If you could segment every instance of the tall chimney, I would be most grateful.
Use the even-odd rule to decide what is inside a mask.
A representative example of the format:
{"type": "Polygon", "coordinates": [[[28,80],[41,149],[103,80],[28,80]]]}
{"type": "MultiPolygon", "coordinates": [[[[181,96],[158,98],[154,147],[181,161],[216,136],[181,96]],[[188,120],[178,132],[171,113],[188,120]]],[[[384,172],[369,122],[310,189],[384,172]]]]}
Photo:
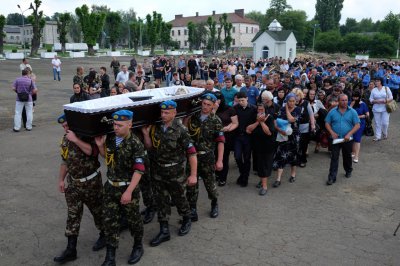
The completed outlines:
{"type": "Polygon", "coordinates": [[[199,12],[196,12],[196,17],[200,16],[199,15],[199,12]]]}
{"type": "Polygon", "coordinates": [[[216,13],[215,9],[214,11],[213,9],[212,15],[215,15],[216,13]]]}
{"type": "Polygon", "coordinates": [[[235,9],[234,13],[241,17],[244,17],[244,9],[235,9]]]}

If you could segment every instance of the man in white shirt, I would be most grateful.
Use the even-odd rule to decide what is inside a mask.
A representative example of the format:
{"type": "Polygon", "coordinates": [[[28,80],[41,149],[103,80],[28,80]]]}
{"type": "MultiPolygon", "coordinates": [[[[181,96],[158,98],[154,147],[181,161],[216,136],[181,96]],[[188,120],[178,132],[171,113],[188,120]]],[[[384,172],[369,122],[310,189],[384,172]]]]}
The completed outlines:
{"type": "Polygon", "coordinates": [[[61,76],[60,78],[61,70],[61,62],[59,58],[58,58],[56,54],[52,60],[53,74],[54,81],[55,80],[61,81],[61,76]],[[57,75],[57,80],[56,78],[57,75]]]}
{"type": "Polygon", "coordinates": [[[32,68],[28,61],[29,60],[25,58],[21,60],[23,61],[22,62],[19,66],[20,71],[25,70],[23,69],[29,68],[32,73],[32,68]]]}
{"type": "Polygon", "coordinates": [[[121,68],[122,71],[119,72],[117,76],[116,81],[117,82],[125,84],[129,79],[129,73],[126,65],[122,65],[121,68]]]}

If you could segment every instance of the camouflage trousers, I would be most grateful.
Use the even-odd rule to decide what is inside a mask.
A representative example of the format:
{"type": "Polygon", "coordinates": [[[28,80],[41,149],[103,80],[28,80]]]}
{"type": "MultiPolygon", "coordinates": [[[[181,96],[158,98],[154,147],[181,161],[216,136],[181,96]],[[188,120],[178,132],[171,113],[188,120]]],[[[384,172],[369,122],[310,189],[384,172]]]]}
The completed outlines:
{"type": "Polygon", "coordinates": [[[68,180],[68,186],[65,191],[65,196],[68,209],[68,215],[65,233],[66,236],[79,236],[80,225],[83,213],[84,205],[86,205],[93,216],[96,228],[99,230],[103,230],[102,210],[102,185],[101,174],[99,173],[96,177],[88,181],[82,183],[78,181],[75,181],[70,178],[68,180]]]}
{"type": "Polygon", "coordinates": [[[128,220],[129,230],[136,243],[141,243],[143,236],[143,221],[139,211],[140,191],[137,186],[132,193],[132,202],[123,206],[120,202],[122,195],[127,188],[127,186],[115,187],[106,182],[104,186],[103,199],[103,212],[105,233],[107,241],[107,244],[117,248],[118,247],[120,228],[120,223],[122,212],[125,212],[128,220]]]}
{"type": "Polygon", "coordinates": [[[156,208],[156,201],[154,195],[152,185],[153,187],[152,175],[150,165],[150,163],[147,158],[145,161],[145,167],[146,171],[145,172],[142,176],[140,180],[139,185],[143,200],[144,205],[147,207],[152,208],[156,208]]]}
{"type": "MultiPolygon", "coordinates": [[[[213,156],[208,157],[207,154],[198,156],[198,161],[197,174],[202,178],[203,182],[208,194],[208,198],[211,200],[217,199],[218,195],[216,183],[215,170],[215,161],[213,156]]],[[[186,196],[191,207],[197,204],[199,192],[199,182],[197,182],[195,186],[187,187],[186,196]]],[[[188,172],[190,171],[190,167],[188,165],[188,172]]]]}
{"type": "Polygon", "coordinates": [[[179,164],[174,166],[166,167],[162,167],[153,162],[152,167],[154,182],[154,190],[156,197],[158,216],[158,222],[167,222],[171,213],[171,205],[170,207],[171,200],[175,203],[178,212],[180,216],[190,216],[190,211],[189,204],[185,196],[185,190],[187,179],[185,172],[184,163],[179,164]]]}

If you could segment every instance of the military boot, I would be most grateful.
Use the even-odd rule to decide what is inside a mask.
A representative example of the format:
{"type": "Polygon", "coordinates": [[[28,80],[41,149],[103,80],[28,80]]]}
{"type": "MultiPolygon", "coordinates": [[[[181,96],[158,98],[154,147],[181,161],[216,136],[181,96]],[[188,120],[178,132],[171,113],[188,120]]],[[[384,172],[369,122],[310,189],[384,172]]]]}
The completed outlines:
{"type": "Polygon", "coordinates": [[[98,239],[92,248],[93,251],[98,251],[106,246],[106,238],[104,232],[105,231],[101,231],[99,235],[99,238],[98,239]]]}
{"type": "Polygon", "coordinates": [[[54,261],[60,263],[64,263],[66,262],[75,260],[77,257],[76,244],[77,246],[77,236],[68,236],[68,242],[66,250],[65,249],[61,255],[54,258],[54,261]]]}
{"type": "Polygon", "coordinates": [[[211,203],[211,209],[210,216],[211,218],[215,218],[219,215],[218,204],[217,199],[213,199],[211,203]]]}
{"type": "Polygon", "coordinates": [[[197,208],[196,205],[190,205],[190,209],[191,213],[190,215],[192,223],[193,222],[199,221],[198,220],[197,208]]]}
{"type": "Polygon", "coordinates": [[[183,236],[187,234],[187,232],[188,234],[191,228],[191,217],[189,216],[184,216],[182,222],[181,228],[179,229],[178,234],[179,236],[183,236]]]}
{"type": "Polygon", "coordinates": [[[132,251],[128,260],[128,264],[134,264],[140,261],[140,260],[143,255],[144,251],[143,246],[141,241],[135,241],[135,243],[133,247],[132,251]]]}
{"type": "Polygon", "coordinates": [[[110,245],[107,245],[107,247],[106,256],[104,261],[102,265],[100,266],[116,266],[115,256],[116,248],[110,245]]]}
{"type": "Polygon", "coordinates": [[[154,247],[159,245],[163,242],[171,240],[170,239],[170,234],[169,229],[168,222],[160,222],[160,231],[158,235],[154,238],[152,240],[150,243],[150,246],[154,247]]]}
{"type": "Polygon", "coordinates": [[[143,216],[144,214],[143,223],[146,224],[150,223],[153,219],[155,215],[155,211],[153,207],[147,207],[145,210],[143,216]]]}

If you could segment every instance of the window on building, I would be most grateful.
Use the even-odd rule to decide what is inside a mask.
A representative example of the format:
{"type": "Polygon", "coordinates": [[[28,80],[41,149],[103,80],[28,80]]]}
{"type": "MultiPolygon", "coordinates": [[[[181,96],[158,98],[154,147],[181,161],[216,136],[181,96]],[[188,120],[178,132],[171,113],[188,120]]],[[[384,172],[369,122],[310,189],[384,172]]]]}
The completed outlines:
{"type": "Polygon", "coordinates": [[[184,34],[185,36],[188,35],[188,30],[186,29],[184,29],[184,34]]]}
{"type": "Polygon", "coordinates": [[[178,36],[182,35],[181,34],[181,31],[179,29],[178,31],[178,36]]]}
{"type": "Polygon", "coordinates": [[[178,46],[181,47],[181,41],[178,41],[178,46]]]}
{"type": "Polygon", "coordinates": [[[171,33],[172,36],[174,36],[174,30],[172,30],[171,33]]]}
{"type": "Polygon", "coordinates": [[[235,45],[235,39],[232,39],[232,45],[235,45]]]}
{"type": "Polygon", "coordinates": [[[184,41],[184,45],[185,47],[188,46],[188,41],[184,41]]]}
{"type": "Polygon", "coordinates": [[[10,36],[10,39],[13,40],[14,40],[14,36],[10,36]]]}
{"type": "Polygon", "coordinates": [[[232,33],[235,33],[235,27],[232,27],[232,33]]]}
{"type": "Polygon", "coordinates": [[[289,50],[289,58],[293,58],[293,50],[291,47],[289,50]]]}
{"type": "Polygon", "coordinates": [[[33,30],[30,30],[30,34],[33,34],[33,30]]]}
{"type": "Polygon", "coordinates": [[[16,36],[16,40],[19,41],[19,36],[16,36]]]}
{"type": "Polygon", "coordinates": [[[253,34],[254,29],[255,28],[251,27],[251,33],[253,34]]]}
{"type": "Polygon", "coordinates": [[[248,33],[248,27],[246,27],[246,33],[248,33]]]}
{"type": "Polygon", "coordinates": [[[269,57],[268,58],[269,54],[269,48],[268,46],[264,46],[262,50],[262,58],[264,59],[268,59],[269,57]]]}

